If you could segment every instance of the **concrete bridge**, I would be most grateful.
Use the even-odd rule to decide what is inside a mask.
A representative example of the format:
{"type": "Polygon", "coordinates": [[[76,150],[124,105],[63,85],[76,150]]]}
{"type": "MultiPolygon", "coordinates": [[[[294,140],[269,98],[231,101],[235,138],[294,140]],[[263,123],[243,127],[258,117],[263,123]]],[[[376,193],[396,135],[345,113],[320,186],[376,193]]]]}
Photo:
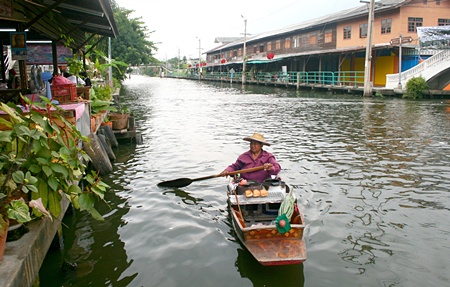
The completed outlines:
{"type": "MultiPolygon", "coordinates": [[[[430,89],[435,90],[442,90],[450,84],[450,49],[446,49],[440,51],[421,63],[410,69],[406,71],[401,73],[401,83],[404,88],[409,79],[416,77],[422,76],[426,81],[430,89]]],[[[386,88],[391,89],[396,89],[399,83],[399,74],[388,74],[386,77],[386,88]]]]}

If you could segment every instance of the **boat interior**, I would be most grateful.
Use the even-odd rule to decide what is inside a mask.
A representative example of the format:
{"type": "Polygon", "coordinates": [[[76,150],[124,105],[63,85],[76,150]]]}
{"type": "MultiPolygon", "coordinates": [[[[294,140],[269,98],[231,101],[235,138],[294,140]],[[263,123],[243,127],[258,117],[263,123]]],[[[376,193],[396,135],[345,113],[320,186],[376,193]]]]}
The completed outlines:
{"type": "MultiPolygon", "coordinates": [[[[280,207],[280,203],[265,203],[261,204],[249,204],[238,206],[236,205],[232,206],[234,216],[238,219],[242,227],[259,226],[264,226],[275,225],[275,221],[278,215],[278,210],[280,207]]],[[[296,208],[294,208],[294,212],[290,220],[290,224],[303,224],[303,220],[301,215],[296,204],[296,208]]]]}

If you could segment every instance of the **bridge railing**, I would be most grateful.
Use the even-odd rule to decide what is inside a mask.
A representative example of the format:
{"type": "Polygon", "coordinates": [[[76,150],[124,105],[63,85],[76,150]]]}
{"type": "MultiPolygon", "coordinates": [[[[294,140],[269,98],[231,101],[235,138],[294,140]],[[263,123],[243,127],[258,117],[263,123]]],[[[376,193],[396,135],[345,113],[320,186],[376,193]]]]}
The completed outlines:
{"type": "MultiPolygon", "coordinates": [[[[427,70],[432,69],[437,66],[446,61],[450,61],[450,49],[446,49],[439,52],[422,62],[408,70],[401,73],[401,82],[406,83],[410,78],[421,76],[427,70]]],[[[394,88],[398,85],[399,81],[399,74],[386,74],[386,88],[394,88]]],[[[432,73],[427,73],[427,74],[432,76],[432,73]]],[[[425,80],[429,80],[426,77],[425,80]]]]}

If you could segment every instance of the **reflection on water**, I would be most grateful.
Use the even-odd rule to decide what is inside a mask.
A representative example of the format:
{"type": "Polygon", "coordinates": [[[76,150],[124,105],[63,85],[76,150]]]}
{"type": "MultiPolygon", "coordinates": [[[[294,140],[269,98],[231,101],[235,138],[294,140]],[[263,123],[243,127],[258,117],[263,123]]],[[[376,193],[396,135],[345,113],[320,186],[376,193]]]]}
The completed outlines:
{"type": "Polygon", "coordinates": [[[316,93],[259,86],[247,86],[168,79],[135,77],[125,83],[120,97],[136,116],[136,124],[144,139],[143,145],[125,145],[117,149],[113,173],[105,179],[113,188],[106,199],[108,206],[101,207],[106,222],[97,222],[80,213],[65,219],[71,229],[64,229],[66,240],[63,254],[49,254],[41,272],[41,281],[50,286],[348,286],[447,286],[450,279],[445,268],[450,265],[448,237],[450,233],[445,223],[449,217],[450,165],[449,151],[450,117],[448,101],[407,101],[399,99],[368,99],[328,93],[316,93]],[[194,178],[216,174],[249,147],[241,138],[260,131],[272,144],[267,150],[274,153],[281,164],[283,180],[294,187],[307,224],[305,235],[309,259],[301,266],[264,267],[258,264],[236,239],[228,217],[225,188],[226,180],[219,178],[195,182],[182,189],[162,189],[155,186],[162,181],[185,177],[194,178]]]}
{"type": "Polygon", "coordinates": [[[258,263],[250,253],[242,247],[238,249],[238,256],[236,262],[236,268],[239,272],[241,277],[249,279],[255,287],[274,286],[291,286],[300,287],[304,286],[303,265],[279,266],[264,266],[258,263]]]}

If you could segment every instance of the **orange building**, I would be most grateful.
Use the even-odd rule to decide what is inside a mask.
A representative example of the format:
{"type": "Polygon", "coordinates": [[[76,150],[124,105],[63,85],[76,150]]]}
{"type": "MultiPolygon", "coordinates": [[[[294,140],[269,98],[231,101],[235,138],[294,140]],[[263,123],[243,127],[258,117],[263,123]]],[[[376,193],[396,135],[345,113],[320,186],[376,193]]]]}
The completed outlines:
{"type": "MultiPolygon", "coordinates": [[[[358,7],[342,11],[295,25],[251,37],[246,38],[246,54],[247,72],[254,65],[258,70],[275,71],[281,71],[281,67],[287,67],[288,71],[310,72],[315,71],[323,72],[328,71],[334,75],[339,74],[339,82],[345,82],[347,78],[353,78],[354,82],[362,85],[365,63],[366,46],[368,42],[368,27],[369,5],[364,4],[358,7]],[[268,60],[269,53],[272,58],[268,60]]],[[[402,44],[402,53],[401,66],[403,72],[418,64],[420,60],[429,57],[431,52],[421,50],[416,27],[437,26],[450,25],[450,1],[404,0],[383,0],[375,2],[372,32],[371,80],[374,86],[384,86],[386,82],[386,74],[399,73],[399,43],[394,41],[400,37],[411,40],[402,44]]],[[[224,62],[228,68],[240,69],[243,62],[243,38],[233,42],[222,45],[207,52],[207,68],[213,71],[224,67],[224,62]]]]}

